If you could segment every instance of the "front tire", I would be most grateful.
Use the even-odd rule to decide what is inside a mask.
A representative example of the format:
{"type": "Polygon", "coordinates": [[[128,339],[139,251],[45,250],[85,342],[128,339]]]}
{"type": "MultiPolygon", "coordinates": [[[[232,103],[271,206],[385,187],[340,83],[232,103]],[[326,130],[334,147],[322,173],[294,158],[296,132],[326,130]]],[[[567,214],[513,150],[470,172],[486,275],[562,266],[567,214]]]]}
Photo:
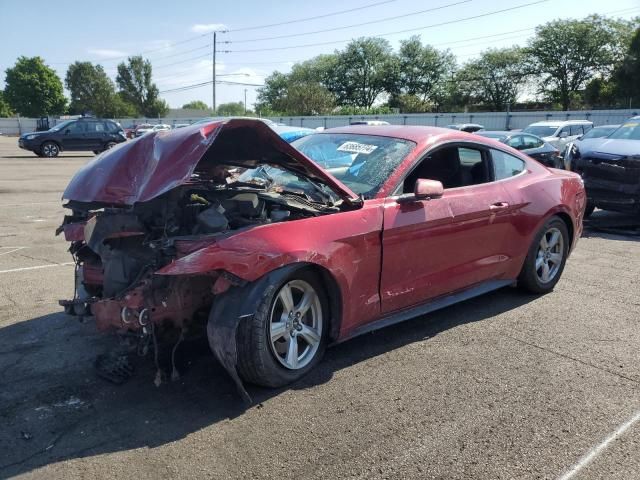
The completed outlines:
{"type": "Polygon", "coordinates": [[[49,141],[42,144],[41,149],[42,156],[49,158],[53,158],[58,156],[60,149],[58,145],[54,142],[49,141]]]}
{"type": "Polygon", "coordinates": [[[535,237],[527,255],[521,272],[518,278],[518,285],[528,291],[537,294],[544,294],[552,291],[562,275],[569,249],[570,240],[566,224],[559,218],[555,216],[547,221],[535,237]]]}
{"type": "Polygon", "coordinates": [[[105,146],[103,151],[109,150],[117,145],[115,142],[108,142],[105,146]]]}
{"type": "Polygon", "coordinates": [[[299,270],[290,275],[283,283],[265,291],[257,310],[253,317],[242,320],[237,330],[238,373],[245,381],[267,387],[281,387],[299,379],[318,364],[324,353],[327,343],[329,328],[329,312],[326,294],[322,284],[316,275],[310,270],[299,270]]]}

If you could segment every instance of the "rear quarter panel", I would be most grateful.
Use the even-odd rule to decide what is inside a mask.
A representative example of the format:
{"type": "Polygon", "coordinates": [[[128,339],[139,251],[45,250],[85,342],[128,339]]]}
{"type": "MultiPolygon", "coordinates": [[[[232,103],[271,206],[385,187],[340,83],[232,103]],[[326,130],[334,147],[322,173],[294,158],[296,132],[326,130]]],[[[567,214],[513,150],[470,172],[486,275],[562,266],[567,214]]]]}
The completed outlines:
{"type": "Polygon", "coordinates": [[[579,176],[573,173],[544,167],[531,159],[527,159],[527,172],[511,179],[505,180],[504,184],[510,194],[513,210],[516,236],[513,240],[517,248],[513,251],[518,258],[513,267],[519,269],[511,272],[511,276],[516,277],[536,234],[545,222],[553,215],[558,215],[570,224],[571,246],[572,250],[582,232],[582,224],[583,216],[586,205],[586,197],[583,185],[579,176]]]}

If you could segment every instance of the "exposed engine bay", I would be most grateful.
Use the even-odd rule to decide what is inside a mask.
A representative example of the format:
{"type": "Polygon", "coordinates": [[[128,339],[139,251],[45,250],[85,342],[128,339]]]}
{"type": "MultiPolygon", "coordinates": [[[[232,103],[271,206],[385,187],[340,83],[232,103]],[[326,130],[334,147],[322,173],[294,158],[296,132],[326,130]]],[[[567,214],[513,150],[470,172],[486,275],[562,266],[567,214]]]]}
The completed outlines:
{"type": "Polygon", "coordinates": [[[340,211],[339,206],[318,201],[302,191],[283,191],[281,187],[270,188],[266,185],[249,186],[240,182],[221,185],[217,182],[196,178],[193,182],[178,187],[150,201],[122,208],[72,201],[64,206],[73,210],[59,229],[71,243],[70,251],[76,261],[76,292],[73,300],[61,302],[69,313],[77,315],[94,315],[99,329],[122,328],[130,330],[140,329],[151,321],[158,324],[168,321],[179,328],[199,309],[210,307],[213,293],[211,286],[216,283],[218,272],[212,272],[207,277],[183,279],[153,275],[156,271],[174,260],[239,231],[267,224],[301,219],[340,211]]]}

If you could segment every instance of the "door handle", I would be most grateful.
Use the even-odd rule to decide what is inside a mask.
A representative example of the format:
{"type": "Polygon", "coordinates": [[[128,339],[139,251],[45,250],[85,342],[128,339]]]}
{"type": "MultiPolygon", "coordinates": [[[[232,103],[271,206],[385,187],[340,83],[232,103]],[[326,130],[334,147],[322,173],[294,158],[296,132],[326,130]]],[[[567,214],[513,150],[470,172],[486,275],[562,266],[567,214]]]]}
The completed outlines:
{"type": "Polygon", "coordinates": [[[497,202],[490,205],[489,208],[492,211],[503,210],[508,208],[509,206],[510,205],[506,202],[497,202]]]}

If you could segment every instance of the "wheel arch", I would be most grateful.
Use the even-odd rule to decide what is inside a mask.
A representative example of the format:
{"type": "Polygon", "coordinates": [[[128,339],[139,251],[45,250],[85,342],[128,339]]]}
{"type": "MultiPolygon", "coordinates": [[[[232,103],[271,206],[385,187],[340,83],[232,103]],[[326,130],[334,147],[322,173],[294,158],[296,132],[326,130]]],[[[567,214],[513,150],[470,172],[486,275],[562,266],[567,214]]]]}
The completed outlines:
{"type": "Polygon", "coordinates": [[[575,228],[571,216],[567,213],[561,210],[556,212],[552,215],[548,217],[546,221],[554,216],[556,216],[562,220],[565,224],[567,228],[569,235],[569,251],[572,249],[575,242],[574,233],[575,235],[575,228]]]}

